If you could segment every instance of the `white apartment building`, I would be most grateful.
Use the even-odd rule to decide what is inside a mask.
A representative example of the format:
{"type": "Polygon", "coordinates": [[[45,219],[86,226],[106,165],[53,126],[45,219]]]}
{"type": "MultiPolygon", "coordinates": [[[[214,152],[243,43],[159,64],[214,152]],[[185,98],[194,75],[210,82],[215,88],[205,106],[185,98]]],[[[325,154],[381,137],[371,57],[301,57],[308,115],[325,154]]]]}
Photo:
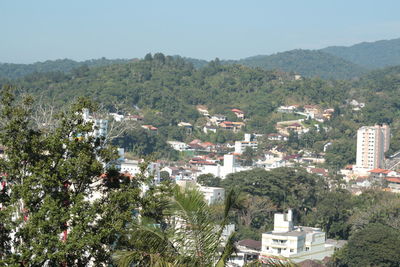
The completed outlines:
{"type": "Polygon", "coordinates": [[[217,177],[220,177],[221,179],[225,179],[228,174],[234,173],[247,170],[249,170],[253,167],[247,166],[248,167],[240,166],[236,161],[235,155],[229,154],[225,154],[224,157],[223,165],[204,165],[200,170],[199,176],[201,174],[208,174],[208,173],[212,174],[217,177]]]}
{"type": "Polygon", "coordinates": [[[365,172],[372,169],[379,168],[383,168],[384,162],[384,153],[389,149],[390,139],[390,129],[388,125],[384,124],[385,125],[365,126],[361,127],[357,132],[357,147],[356,162],[355,171],[360,173],[365,172]]]}
{"type": "Polygon", "coordinates": [[[252,148],[253,150],[257,150],[258,144],[258,142],[256,141],[252,141],[251,139],[252,135],[247,133],[244,136],[244,141],[235,141],[235,153],[242,154],[246,149],[248,147],[252,148]]]}
{"type": "Polygon", "coordinates": [[[273,258],[276,256],[282,256],[288,258],[296,263],[309,259],[312,260],[321,260],[332,255],[334,251],[335,246],[331,244],[327,244],[325,234],[321,229],[317,228],[298,226],[293,226],[293,215],[291,210],[289,209],[288,213],[278,214],[274,214],[274,230],[263,234],[262,235],[261,260],[273,258]]]}
{"type": "Polygon", "coordinates": [[[108,128],[108,120],[102,119],[97,119],[90,115],[89,113],[89,109],[86,109],[86,108],[82,110],[83,114],[83,116],[82,116],[85,122],[92,122],[93,124],[93,132],[90,134],[92,135],[96,138],[102,137],[106,137],[108,128]]]}

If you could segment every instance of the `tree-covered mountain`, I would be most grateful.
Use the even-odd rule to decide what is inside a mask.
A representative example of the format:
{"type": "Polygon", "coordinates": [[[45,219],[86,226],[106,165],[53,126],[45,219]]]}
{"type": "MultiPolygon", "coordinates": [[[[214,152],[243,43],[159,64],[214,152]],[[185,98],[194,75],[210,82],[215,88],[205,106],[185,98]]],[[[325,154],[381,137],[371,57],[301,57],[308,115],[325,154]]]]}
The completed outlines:
{"type": "Polygon", "coordinates": [[[359,76],[365,72],[364,68],[353,63],[320,51],[314,50],[305,50],[298,49],[269,55],[263,55],[242,59],[235,62],[236,63],[252,67],[259,67],[267,70],[271,70],[275,69],[287,72],[294,72],[306,77],[319,77],[327,79],[350,79],[359,76]]]}
{"type": "Polygon", "coordinates": [[[175,58],[158,53],[139,61],[94,68],[79,68],[70,73],[35,73],[13,81],[18,86],[35,95],[46,97],[60,105],[68,102],[78,96],[88,96],[110,108],[116,103],[123,104],[126,108],[137,106],[141,109],[154,111],[153,121],[157,126],[174,125],[181,120],[194,121],[199,117],[194,105],[202,104],[207,105],[213,113],[224,113],[233,108],[241,108],[250,116],[254,117],[254,122],[249,122],[255,127],[266,127],[271,124],[273,120],[265,124],[260,122],[268,120],[266,116],[276,109],[279,105],[291,103],[318,104],[329,106],[345,101],[348,89],[343,81],[333,81],[327,82],[320,79],[306,79],[294,82],[293,76],[275,71],[267,71],[260,68],[252,68],[237,64],[233,65],[224,65],[218,60],[212,61],[206,66],[200,69],[195,69],[193,65],[180,58],[175,58]]]}
{"type": "Polygon", "coordinates": [[[369,69],[373,69],[385,67],[390,66],[400,65],[400,38],[396,39],[388,40],[382,40],[374,42],[365,42],[353,45],[348,47],[342,46],[332,46],[320,50],[323,52],[328,53],[335,56],[359,65],[369,69]]]}
{"type": "Polygon", "coordinates": [[[173,57],[180,58],[181,58],[187,62],[192,64],[196,69],[204,67],[209,63],[207,60],[199,59],[188,57],[181,57],[177,55],[173,57]]]}
{"type": "Polygon", "coordinates": [[[37,73],[54,72],[68,72],[73,69],[78,68],[84,66],[92,67],[105,66],[112,64],[129,62],[131,60],[125,59],[111,59],[102,58],[98,59],[95,59],[78,62],[73,60],[67,59],[49,60],[42,62],[38,62],[31,64],[22,64],[4,63],[0,63],[0,78],[5,78],[14,79],[18,78],[37,72],[37,73]]]}

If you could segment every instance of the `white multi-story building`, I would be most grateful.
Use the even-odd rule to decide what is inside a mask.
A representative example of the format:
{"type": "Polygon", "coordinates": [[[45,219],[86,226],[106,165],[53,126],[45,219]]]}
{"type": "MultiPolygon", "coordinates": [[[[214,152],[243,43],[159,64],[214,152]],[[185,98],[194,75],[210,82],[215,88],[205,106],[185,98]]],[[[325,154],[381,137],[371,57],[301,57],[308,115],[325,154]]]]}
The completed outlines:
{"type": "Polygon", "coordinates": [[[85,122],[92,122],[93,124],[93,131],[91,134],[96,138],[102,137],[106,137],[108,128],[108,120],[102,119],[97,119],[90,115],[89,113],[89,109],[85,109],[87,108],[83,109],[83,118],[85,122]]]}
{"type": "Polygon", "coordinates": [[[355,171],[360,172],[365,172],[372,169],[384,167],[384,153],[389,149],[390,139],[390,130],[389,126],[384,124],[385,125],[365,126],[361,127],[357,132],[357,147],[356,162],[355,171]]]}
{"type": "Polygon", "coordinates": [[[240,172],[241,171],[249,170],[253,167],[247,166],[241,166],[237,163],[235,155],[229,154],[225,154],[224,157],[223,165],[204,165],[200,170],[199,176],[201,174],[208,174],[208,173],[212,174],[217,177],[224,179],[226,178],[226,176],[232,173],[240,172]]]}
{"type": "Polygon", "coordinates": [[[283,256],[297,263],[308,259],[313,260],[321,260],[332,255],[336,246],[326,243],[326,238],[325,233],[318,228],[299,226],[294,226],[292,211],[289,209],[288,213],[278,214],[274,214],[274,230],[263,234],[262,235],[261,260],[266,259],[272,259],[277,256],[283,256]]]}
{"type": "Polygon", "coordinates": [[[244,136],[244,141],[235,141],[235,153],[242,154],[246,149],[248,147],[252,148],[253,150],[257,150],[258,144],[258,142],[256,141],[252,141],[252,135],[247,133],[244,136]]]}

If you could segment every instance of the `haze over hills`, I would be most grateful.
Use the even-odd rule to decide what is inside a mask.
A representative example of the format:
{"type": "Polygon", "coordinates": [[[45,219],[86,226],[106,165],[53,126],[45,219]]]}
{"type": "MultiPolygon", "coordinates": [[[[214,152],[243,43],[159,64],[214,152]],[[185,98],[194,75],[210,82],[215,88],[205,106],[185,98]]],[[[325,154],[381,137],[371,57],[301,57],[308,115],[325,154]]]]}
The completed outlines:
{"type": "MultiPolygon", "coordinates": [[[[375,42],[357,44],[349,47],[339,46],[333,46],[318,50],[307,50],[299,49],[268,55],[260,55],[237,60],[222,60],[221,64],[239,64],[251,67],[258,67],[267,70],[279,70],[287,72],[294,72],[302,75],[306,77],[320,77],[326,79],[350,79],[355,77],[359,77],[371,70],[377,69],[388,66],[400,65],[400,38],[398,39],[377,41],[375,42]]],[[[0,78],[15,79],[36,72],[46,72],[55,71],[68,72],[74,69],[85,65],[89,67],[104,66],[119,63],[125,63],[129,61],[128,59],[108,59],[102,58],[79,62],[67,59],[39,62],[32,64],[20,64],[0,63],[0,78]]],[[[201,68],[207,65],[209,62],[205,60],[178,56],[173,57],[179,57],[192,64],[196,68],[201,68]]]]}
{"type": "Polygon", "coordinates": [[[369,69],[373,69],[385,67],[389,66],[400,65],[400,38],[396,39],[388,40],[382,40],[374,42],[365,42],[353,45],[348,47],[342,46],[332,46],[319,50],[328,53],[332,55],[354,63],[369,69]]]}
{"type": "Polygon", "coordinates": [[[348,79],[359,76],[364,73],[365,73],[366,69],[353,63],[331,55],[317,50],[302,50],[298,49],[266,56],[259,56],[251,57],[236,61],[236,63],[252,67],[259,67],[268,70],[276,69],[288,72],[295,72],[308,77],[319,77],[327,79],[348,79]]]}
{"type": "Polygon", "coordinates": [[[35,72],[43,73],[46,72],[68,72],[74,69],[85,65],[89,67],[93,67],[106,66],[112,64],[120,63],[124,63],[130,61],[127,59],[111,59],[102,58],[98,59],[93,59],[79,62],[69,59],[48,60],[43,62],[38,62],[31,64],[22,64],[4,63],[0,63],[0,78],[16,79],[35,72]]]}

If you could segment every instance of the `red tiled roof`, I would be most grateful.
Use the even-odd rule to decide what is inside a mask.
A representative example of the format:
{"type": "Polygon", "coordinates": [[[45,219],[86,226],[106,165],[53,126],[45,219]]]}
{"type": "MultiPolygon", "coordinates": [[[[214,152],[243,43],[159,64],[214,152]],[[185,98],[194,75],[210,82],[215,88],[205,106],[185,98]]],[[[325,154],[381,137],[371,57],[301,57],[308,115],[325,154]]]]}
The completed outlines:
{"type": "Polygon", "coordinates": [[[328,175],[328,171],[326,169],[320,168],[310,168],[310,172],[313,173],[317,174],[328,175]]]}
{"type": "Polygon", "coordinates": [[[367,172],[376,173],[380,173],[387,174],[391,172],[390,170],[383,169],[377,168],[369,171],[367,172]]]}
{"type": "Polygon", "coordinates": [[[234,109],[231,110],[232,112],[237,113],[244,113],[242,110],[234,108],[234,109]]]}
{"type": "Polygon", "coordinates": [[[399,183],[400,185],[400,177],[388,177],[384,179],[387,180],[389,182],[395,183],[399,183]]]}
{"type": "Polygon", "coordinates": [[[197,139],[195,139],[188,144],[191,145],[192,145],[201,143],[201,140],[197,139]]]}
{"type": "Polygon", "coordinates": [[[209,147],[214,146],[216,145],[210,142],[205,142],[200,144],[202,147],[209,147]]]}
{"type": "Polygon", "coordinates": [[[156,130],[159,129],[151,125],[142,125],[142,128],[145,128],[151,130],[156,130]]]}

